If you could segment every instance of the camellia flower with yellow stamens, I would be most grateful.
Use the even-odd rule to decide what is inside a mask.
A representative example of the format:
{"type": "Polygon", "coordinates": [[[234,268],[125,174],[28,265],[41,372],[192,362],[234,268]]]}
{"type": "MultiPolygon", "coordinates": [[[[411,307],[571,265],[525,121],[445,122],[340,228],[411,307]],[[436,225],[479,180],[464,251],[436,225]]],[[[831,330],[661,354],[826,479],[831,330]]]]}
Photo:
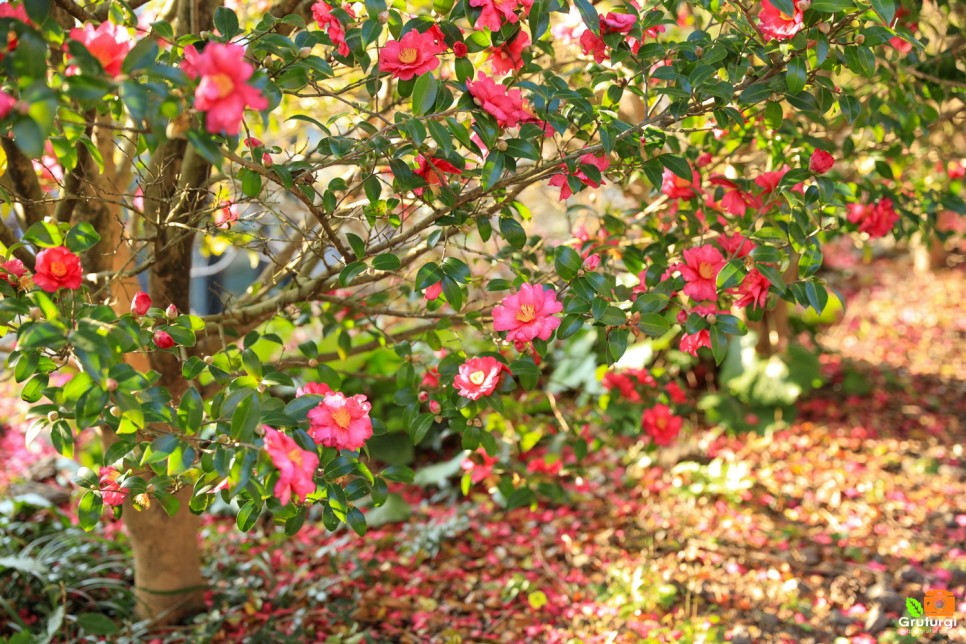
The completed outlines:
{"type": "Polygon", "coordinates": [[[454,379],[454,385],[460,395],[471,400],[476,400],[482,397],[491,395],[496,389],[499,384],[501,376],[503,372],[511,373],[507,366],[493,357],[486,356],[471,358],[459,367],[458,372],[454,379]]]}
{"type": "Polygon", "coordinates": [[[341,449],[358,450],[372,435],[372,426],[369,414],[371,406],[365,395],[355,395],[347,398],[342,392],[326,393],[324,400],[315,408],[308,412],[308,419],[310,423],[309,434],[316,442],[325,446],[341,449]]]}

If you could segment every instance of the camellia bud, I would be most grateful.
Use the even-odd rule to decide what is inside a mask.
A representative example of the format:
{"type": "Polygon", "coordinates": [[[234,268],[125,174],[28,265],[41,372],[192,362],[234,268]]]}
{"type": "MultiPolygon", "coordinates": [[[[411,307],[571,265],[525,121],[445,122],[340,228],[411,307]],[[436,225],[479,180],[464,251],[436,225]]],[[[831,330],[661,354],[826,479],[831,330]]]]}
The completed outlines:
{"type": "Polygon", "coordinates": [[[205,355],[207,356],[204,356],[203,361],[205,364],[210,365],[213,363],[213,357],[209,355],[205,355]]]}
{"type": "Polygon", "coordinates": [[[109,411],[110,415],[116,418],[120,418],[122,415],[122,410],[117,405],[111,407],[109,411]]]}
{"type": "Polygon", "coordinates": [[[502,152],[507,150],[508,148],[508,144],[506,141],[501,139],[497,142],[495,147],[500,151],[502,152]]]}
{"type": "Polygon", "coordinates": [[[700,46],[699,46],[695,48],[695,52],[694,52],[696,57],[702,57],[704,53],[704,48],[700,46]]]}
{"type": "Polygon", "coordinates": [[[105,384],[105,388],[110,392],[116,391],[119,385],[116,380],[112,378],[108,378],[105,384]]]}
{"type": "Polygon", "coordinates": [[[176,343],[170,334],[162,330],[158,330],[154,332],[153,341],[156,346],[161,349],[170,349],[176,346],[176,343]]]}
{"type": "Polygon", "coordinates": [[[231,439],[229,435],[225,434],[220,434],[219,436],[218,434],[217,442],[221,444],[226,445],[230,443],[231,439]]]}
{"type": "Polygon", "coordinates": [[[458,58],[462,58],[466,57],[468,53],[468,49],[466,44],[462,42],[458,41],[453,44],[452,48],[455,56],[458,58]]]}
{"type": "Polygon", "coordinates": [[[318,366],[318,360],[314,358],[310,358],[308,362],[308,366],[312,368],[314,368],[318,366]]]}
{"type": "Polygon", "coordinates": [[[133,498],[133,502],[135,509],[142,510],[150,509],[151,503],[149,495],[145,493],[142,493],[137,495],[133,498]]]}
{"type": "Polygon", "coordinates": [[[708,323],[713,325],[717,322],[717,318],[716,314],[712,313],[706,316],[706,319],[708,323]]]}
{"type": "Polygon", "coordinates": [[[429,395],[428,392],[424,391],[420,391],[418,395],[418,398],[420,402],[425,402],[429,399],[429,395]]]}
{"type": "Polygon", "coordinates": [[[265,431],[264,427],[265,426],[259,425],[255,427],[254,432],[257,436],[261,436],[260,437],[265,435],[265,431]]]}
{"type": "Polygon", "coordinates": [[[40,319],[43,317],[43,313],[39,307],[31,307],[29,311],[29,317],[35,321],[40,319]]]}
{"type": "Polygon", "coordinates": [[[267,387],[264,382],[259,382],[256,388],[259,393],[263,393],[266,391],[267,387]]]}
{"type": "Polygon", "coordinates": [[[688,318],[687,312],[682,309],[677,314],[676,319],[679,324],[684,324],[687,320],[687,316],[688,318]]]}
{"type": "Polygon", "coordinates": [[[173,304],[169,304],[165,311],[165,315],[167,319],[172,320],[176,319],[179,314],[177,307],[173,304]]]}
{"type": "Polygon", "coordinates": [[[440,410],[441,410],[441,406],[439,402],[435,400],[431,400],[429,403],[429,407],[430,411],[434,414],[439,414],[440,410]]]}
{"type": "Polygon", "coordinates": [[[146,487],[146,493],[148,494],[152,494],[154,493],[156,489],[154,484],[148,484],[146,487]]]}
{"type": "Polygon", "coordinates": [[[302,47],[299,51],[299,57],[303,59],[307,58],[311,55],[312,49],[311,47],[302,47]]]}
{"type": "Polygon", "coordinates": [[[389,15],[388,11],[383,11],[378,14],[377,18],[378,22],[382,24],[386,24],[387,23],[389,19],[389,15]]]}
{"type": "Polygon", "coordinates": [[[152,301],[149,295],[142,291],[137,293],[136,293],[132,300],[131,311],[134,315],[141,316],[146,315],[151,306],[152,301]]]}
{"type": "Polygon", "coordinates": [[[50,411],[47,416],[47,420],[51,423],[53,423],[57,421],[60,417],[58,412],[56,411],[50,411]]]}
{"type": "Polygon", "coordinates": [[[811,5],[811,0],[799,0],[796,7],[802,11],[805,11],[809,9],[811,5]]]}
{"type": "Polygon", "coordinates": [[[823,21],[823,22],[818,23],[817,27],[821,33],[826,34],[830,33],[831,25],[827,22],[823,21]]]}
{"type": "Polygon", "coordinates": [[[865,38],[863,34],[858,34],[855,38],[855,43],[858,45],[862,45],[864,42],[865,38]]]}
{"type": "Polygon", "coordinates": [[[597,269],[600,264],[601,260],[600,255],[595,253],[587,257],[583,262],[583,268],[589,271],[593,271],[597,269]]]}

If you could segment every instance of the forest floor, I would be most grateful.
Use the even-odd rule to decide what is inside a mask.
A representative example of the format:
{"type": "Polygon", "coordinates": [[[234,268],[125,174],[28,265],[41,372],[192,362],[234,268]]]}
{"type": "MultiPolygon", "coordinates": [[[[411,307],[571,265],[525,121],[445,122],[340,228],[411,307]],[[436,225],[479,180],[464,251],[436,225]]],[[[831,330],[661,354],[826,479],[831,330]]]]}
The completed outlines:
{"type": "Polygon", "coordinates": [[[966,641],[966,273],[962,267],[914,278],[908,265],[881,260],[855,269],[838,284],[849,302],[844,321],[819,333],[825,385],[800,403],[798,417],[785,428],[762,435],[726,436],[708,429],[690,433],[685,453],[701,452],[702,458],[659,464],[642,458],[641,450],[601,450],[583,472],[566,483],[578,502],[503,511],[478,484],[463,501],[455,484],[398,490],[409,504],[408,518],[373,527],[363,539],[345,530],[332,534],[310,523],[293,539],[270,527],[241,535],[230,517],[212,520],[205,529],[210,610],[189,628],[158,635],[165,641],[211,639],[215,641],[448,642],[871,642],[966,641]],[[913,630],[900,626],[910,597],[921,603],[927,590],[953,592],[959,625],[913,630]]]}

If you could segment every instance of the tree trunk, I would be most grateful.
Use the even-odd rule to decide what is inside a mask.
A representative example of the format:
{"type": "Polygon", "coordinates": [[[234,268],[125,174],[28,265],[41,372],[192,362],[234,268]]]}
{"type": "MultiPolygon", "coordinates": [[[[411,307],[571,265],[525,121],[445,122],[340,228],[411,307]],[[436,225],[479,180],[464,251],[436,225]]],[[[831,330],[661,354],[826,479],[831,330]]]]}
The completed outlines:
{"type": "Polygon", "coordinates": [[[945,268],[946,266],[947,255],[942,241],[935,237],[925,240],[921,238],[914,244],[913,253],[914,268],[917,273],[922,274],[927,274],[945,268]]]}

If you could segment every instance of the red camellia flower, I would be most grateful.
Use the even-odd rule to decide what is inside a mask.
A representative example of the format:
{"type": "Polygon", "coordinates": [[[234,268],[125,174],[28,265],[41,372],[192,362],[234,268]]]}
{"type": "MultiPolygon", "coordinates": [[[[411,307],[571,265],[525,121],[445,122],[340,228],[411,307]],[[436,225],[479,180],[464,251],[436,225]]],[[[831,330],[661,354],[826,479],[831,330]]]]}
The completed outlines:
{"type": "Polygon", "coordinates": [[[950,179],[953,180],[961,179],[966,176],[966,164],[960,162],[952,161],[947,164],[947,174],[950,179]]]}
{"type": "Polygon", "coordinates": [[[400,80],[408,80],[436,69],[440,64],[437,56],[438,50],[435,37],[429,32],[421,33],[414,29],[406,33],[399,41],[389,40],[379,53],[379,67],[381,71],[388,72],[400,80]]]}
{"type": "Polygon", "coordinates": [[[781,169],[763,173],[755,178],[755,183],[762,189],[764,193],[770,193],[775,190],[783,177],[789,170],[788,166],[783,166],[781,169]]]}
{"type": "Polygon", "coordinates": [[[505,22],[516,23],[520,20],[516,12],[517,8],[523,8],[523,17],[527,15],[532,5],[533,0],[470,0],[470,6],[483,9],[475,24],[475,28],[479,30],[486,28],[494,32],[499,31],[505,22]]]}
{"type": "MultiPolygon", "coordinates": [[[[84,45],[93,57],[97,59],[108,75],[116,77],[120,74],[124,59],[133,47],[134,42],[127,30],[108,21],[104,21],[95,28],[92,24],[87,23],[70,31],[69,38],[84,45]]],[[[76,68],[70,68],[67,73],[76,73],[76,68]]]]}
{"type": "Polygon", "coordinates": [[[111,506],[121,506],[124,502],[127,496],[127,492],[121,487],[117,480],[121,473],[115,467],[101,467],[99,470],[99,487],[104,504],[111,506]]]}
{"type": "MultiPolygon", "coordinates": [[[[349,48],[345,40],[345,27],[341,22],[332,12],[332,7],[328,4],[320,0],[312,5],[312,9],[313,17],[320,28],[325,30],[329,38],[336,47],[340,56],[347,56],[350,52],[349,48]]],[[[349,4],[342,7],[350,17],[356,18],[356,15],[349,4]]]]}
{"type": "MultiPolygon", "coordinates": [[[[761,204],[758,198],[751,194],[742,190],[737,184],[720,175],[716,175],[710,179],[710,183],[714,185],[720,185],[726,189],[724,194],[720,202],[721,207],[725,209],[728,213],[738,216],[744,216],[749,208],[755,209],[760,208],[761,204]]],[[[709,196],[709,202],[713,203],[710,198],[709,196]]]]}
{"type": "Polygon", "coordinates": [[[560,319],[553,316],[563,311],[563,304],[557,301],[556,292],[543,286],[523,283],[518,292],[505,297],[500,305],[494,306],[493,313],[494,330],[499,331],[507,331],[507,339],[515,344],[519,350],[534,339],[548,340],[553,332],[560,325],[560,319]]]}
{"type": "Polygon", "coordinates": [[[467,46],[464,42],[458,41],[453,44],[452,48],[454,55],[458,58],[465,58],[468,54],[468,50],[467,46]]]}
{"type": "Polygon", "coordinates": [[[667,445],[674,441],[680,432],[684,420],[673,414],[667,405],[657,404],[643,412],[642,419],[642,428],[652,439],[656,445],[667,445]]]}
{"type": "Polygon", "coordinates": [[[606,46],[603,36],[608,34],[617,33],[627,34],[633,27],[636,21],[636,17],[630,14],[608,13],[599,17],[600,35],[594,34],[590,29],[586,29],[580,36],[580,44],[585,55],[592,55],[598,64],[606,60],[609,56],[606,51],[606,46]]]}
{"type": "Polygon", "coordinates": [[[735,300],[734,305],[740,307],[745,307],[752,306],[758,308],[764,308],[769,293],[770,283],[768,279],[756,269],[752,269],[744,278],[738,289],[739,298],[735,300]]]}
{"type": "MultiPolygon", "coordinates": [[[[439,185],[448,183],[448,175],[461,175],[462,173],[460,169],[444,159],[433,157],[426,157],[421,154],[417,156],[418,166],[414,173],[424,179],[432,191],[436,191],[439,185]]],[[[414,194],[420,197],[423,193],[424,187],[413,189],[414,194]]]]}
{"type": "MultiPolygon", "coordinates": [[[[577,178],[584,184],[593,188],[597,188],[605,184],[602,176],[599,183],[595,180],[587,176],[581,166],[588,165],[595,167],[602,173],[606,171],[609,167],[609,160],[605,154],[598,156],[591,154],[587,154],[579,158],[578,166],[573,176],[577,178]]],[[[564,200],[568,198],[573,194],[567,179],[568,175],[565,173],[553,175],[548,184],[552,186],[560,187],[560,200],[564,200]]],[[[561,165],[561,168],[566,171],[566,165],[561,165]]]]}
{"type": "Polygon", "coordinates": [[[521,68],[523,64],[522,52],[531,45],[530,35],[525,31],[521,30],[512,40],[490,50],[490,60],[491,68],[494,74],[504,74],[521,68]]]}
{"type": "Polygon", "coordinates": [[[849,204],[847,217],[850,222],[859,224],[858,231],[867,233],[873,238],[883,237],[890,232],[899,218],[899,214],[894,209],[892,199],[884,198],[874,205],[858,204],[849,204]]]}
{"type": "Polygon", "coordinates": [[[82,269],[79,257],[65,247],[45,248],[39,252],[36,258],[34,281],[36,285],[45,291],[53,293],[60,288],[77,289],[81,287],[82,281],[82,269]]]}
{"type": "Polygon", "coordinates": [[[765,39],[782,41],[790,39],[803,28],[803,13],[798,0],[793,0],[794,6],[794,15],[788,16],[782,13],[767,0],[762,0],[761,9],[758,16],[760,30],[765,39]]]}
{"type": "Polygon", "coordinates": [[[692,167],[693,177],[692,182],[682,178],[665,167],[662,177],[662,185],[661,190],[663,194],[672,199],[688,199],[696,195],[695,188],[700,186],[700,175],[692,167]]]}
{"type": "Polygon", "coordinates": [[[810,157],[809,170],[817,174],[823,174],[827,172],[833,167],[835,160],[831,154],[821,149],[815,149],[810,157]]]}
{"type": "Polygon", "coordinates": [[[132,313],[137,316],[142,316],[146,315],[152,304],[152,300],[148,294],[142,291],[136,293],[132,300],[131,309],[132,313]]]}
{"type": "Polygon", "coordinates": [[[479,72],[476,81],[467,81],[467,88],[477,105],[496,119],[499,127],[510,128],[515,127],[522,122],[540,122],[525,106],[521,91],[517,89],[510,89],[501,84],[497,83],[483,72],[479,72]]]}
{"type": "Polygon", "coordinates": [[[164,331],[159,329],[154,332],[153,339],[154,344],[160,349],[170,349],[176,346],[176,342],[171,335],[164,331]]]}
{"type": "Polygon", "coordinates": [[[492,394],[499,384],[501,375],[504,371],[510,373],[508,367],[498,360],[489,356],[469,359],[459,367],[458,372],[454,379],[454,384],[460,396],[473,400],[492,394]]]}
{"type": "Polygon", "coordinates": [[[433,301],[439,298],[442,292],[442,281],[433,284],[427,287],[424,292],[424,296],[425,300],[429,301],[433,301]]]}
{"type": "Polygon", "coordinates": [[[0,119],[6,118],[6,117],[13,109],[16,106],[17,100],[8,94],[0,90],[0,119]]]}
{"type": "Polygon", "coordinates": [[[710,331],[707,329],[703,329],[694,334],[685,334],[681,339],[679,347],[681,351],[696,357],[698,356],[698,350],[703,347],[710,348],[712,347],[710,336],[710,331]]]}
{"type": "Polygon", "coordinates": [[[673,267],[680,271],[686,283],[682,291],[694,300],[717,300],[716,280],[718,273],[725,264],[725,260],[717,249],[707,243],[706,245],[694,248],[683,250],[684,262],[673,267]]]}
{"type": "Polygon", "coordinates": [[[245,109],[249,107],[256,110],[262,110],[268,108],[268,101],[259,90],[246,83],[254,72],[254,67],[244,60],[245,49],[238,45],[212,42],[207,44],[200,55],[191,45],[185,48],[185,63],[181,67],[189,77],[202,79],[195,91],[195,107],[206,113],[206,129],[212,133],[223,133],[233,136],[238,134],[245,109]]]}
{"type": "Polygon", "coordinates": [[[347,397],[341,392],[325,394],[325,399],[316,407],[308,412],[310,426],[308,433],[319,444],[340,449],[359,450],[372,435],[372,426],[369,414],[371,407],[366,396],[361,394],[347,397]]]}
{"type": "Polygon", "coordinates": [[[301,449],[293,438],[273,428],[265,426],[264,447],[273,464],[279,471],[280,476],[273,490],[274,494],[282,505],[288,504],[293,494],[303,503],[306,499],[308,494],[313,493],[316,488],[314,477],[319,464],[318,454],[301,449]]]}
{"type": "Polygon", "coordinates": [[[729,257],[745,258],[752,250],[756,249],[756,244],[739,233],[735,233],[731,235],[723,235],[718,237],[717,241],[719,245],[729,257]]]}

